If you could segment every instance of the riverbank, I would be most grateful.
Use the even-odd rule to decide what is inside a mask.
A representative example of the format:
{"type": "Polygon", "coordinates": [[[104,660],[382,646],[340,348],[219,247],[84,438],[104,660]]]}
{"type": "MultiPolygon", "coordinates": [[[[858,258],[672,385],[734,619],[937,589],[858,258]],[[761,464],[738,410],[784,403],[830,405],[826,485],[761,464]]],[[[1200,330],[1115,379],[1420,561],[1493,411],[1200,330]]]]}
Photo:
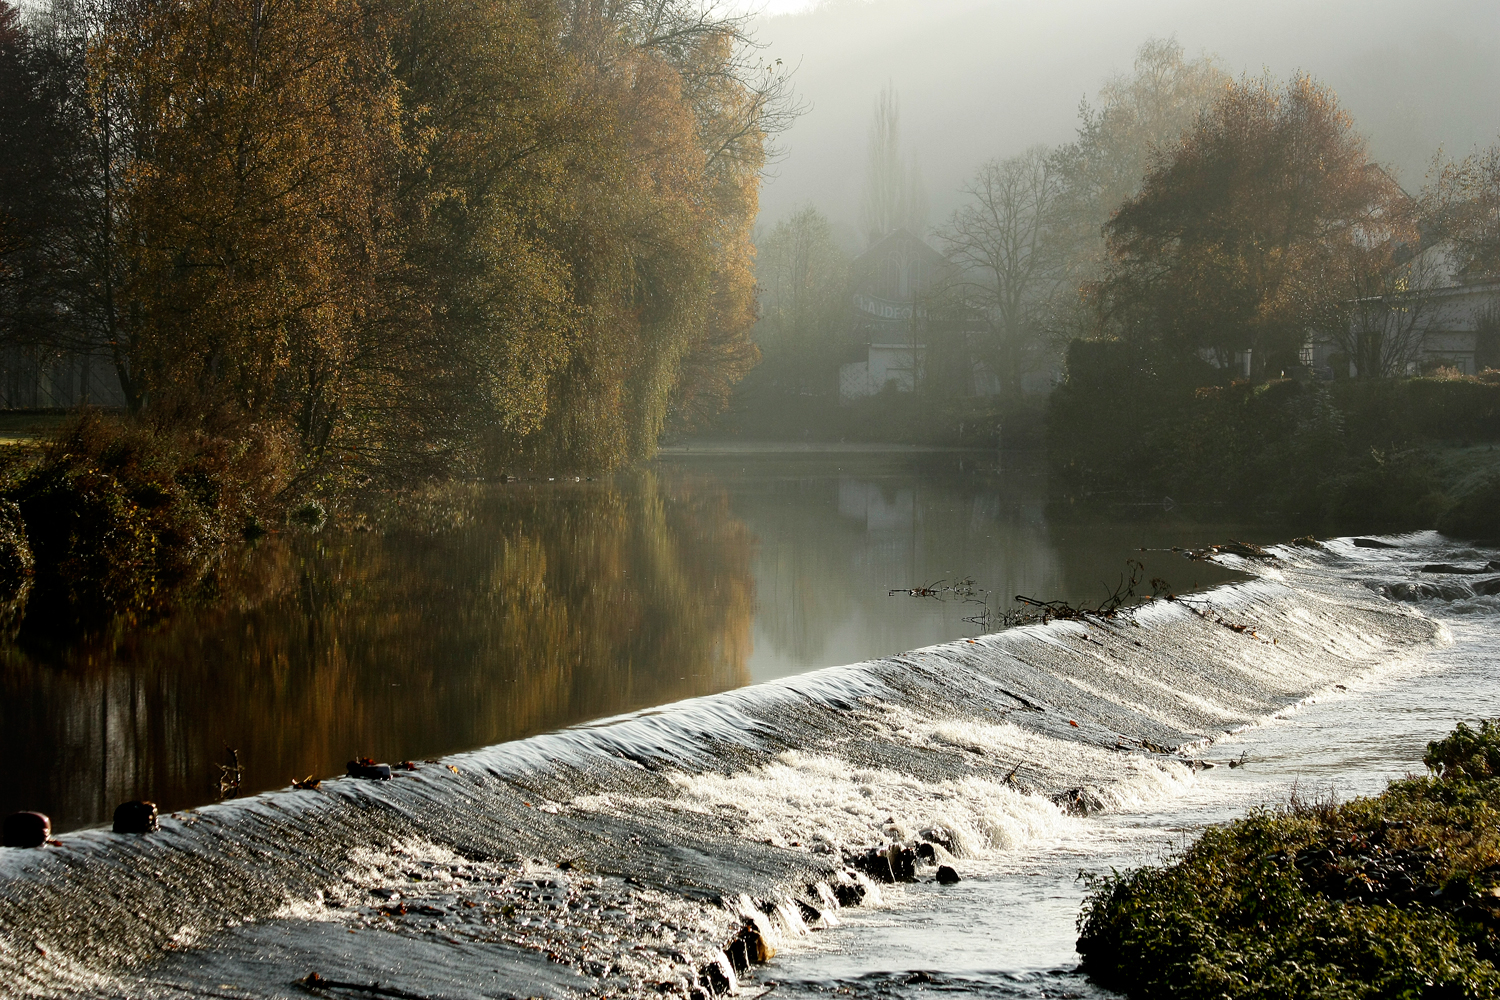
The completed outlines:
{"type": "Polygon", "coordinates": [[[1493,376],[1319,381],[1285,378],[1259,383],[1226,380],[1224,374],[1195,358],[1159,356],[1123,342],[1075,342],[1068,354],[1068,380],[1054,392],[1049,410],[1048,445],[1056,503],[1065,510],[1141,502],[1264,519],[1303,521],[1319,534],[1437,529],[1457,537],[1500,538],[1500,383],[1493,376]]]}
{"type": "Polygon", "coordinates": [[[240,428],[234,435],[166,431],[142,422],[85,411],[37,431],[34,439],[0,447],[0,588],[6,603],[7,640],[57,642],[116,619],[130,627],[160,616],[208,573],[225,547],[285,526],[290,518],[320,526],[323,508],[302,498],[294,508],[287,489],[295,473],[294,448],[285,437],[256,427],[240,428]]]}
{"type": "Polygon", "coordinates": [[[1395,781],[1380,795],[1339,804],[1328,798],[1296,799],[1280,809],[1261,809],[1227,826],[1210,828],[1172,864],[1094,878],[1080,921],[1079,950],[1085,970],[1099,982],[1132,996],[1180,998],[1275,997],[1500,996],[1500,846],[1495,819],[1500,809],[1500,731],[1487,721],[1476,731],[1461,723],[1447,738],[1431,743],[1423,760],[1431,775],[1395,781]]]}

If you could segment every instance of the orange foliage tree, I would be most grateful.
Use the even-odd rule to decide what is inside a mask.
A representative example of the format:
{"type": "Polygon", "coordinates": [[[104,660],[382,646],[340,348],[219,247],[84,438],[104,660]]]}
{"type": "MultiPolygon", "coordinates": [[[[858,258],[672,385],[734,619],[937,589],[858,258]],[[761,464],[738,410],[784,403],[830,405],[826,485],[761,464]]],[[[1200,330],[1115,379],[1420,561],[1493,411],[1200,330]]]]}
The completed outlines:
{"type": "Polygon", "coordinates": [[[307,457],[296,483],[374,478],[393,484],[453,469],[516,464],[606,467],[649,454],[672,416],[688,422],[718,409],[756,355],[747,334],[755,316],[750,233],[768,136],[788,120],[785,77],[758,65],[741,21],[707,16],[689,0],[653,0],[603,5],[581,0],[481,0],[457,5],[401,0],[52,0],[36,31],[58,49],[82,53],[68,87],[80,109],[76,188],[85,191],[76,273],[86,275],[76,312],[111,349],[131,406],[169,424],[214,418],[287,426],[307,457]]]}
{"type": "Polygon", "coordinates": [[[1413,236],[1409,201],[1387,174],[1371,162],[1365,144],[1331,90],[1302,75],[1281,86],[1268,79],[1246,79],[1229,86],[1147,176],[1139,193],[1124,203],[1105,226],[1111,260],[1099,294],[1116,331],[1127,338],[1160,342],[1184,350],[1213,352],[1224,365],[1238,352],[1250,350],[1256,372],[1294,363],[1309,328],[1340,312],[1340,303],[1352,296],[1359,276],[1386,266],[1400,244],[1413,236]]]}

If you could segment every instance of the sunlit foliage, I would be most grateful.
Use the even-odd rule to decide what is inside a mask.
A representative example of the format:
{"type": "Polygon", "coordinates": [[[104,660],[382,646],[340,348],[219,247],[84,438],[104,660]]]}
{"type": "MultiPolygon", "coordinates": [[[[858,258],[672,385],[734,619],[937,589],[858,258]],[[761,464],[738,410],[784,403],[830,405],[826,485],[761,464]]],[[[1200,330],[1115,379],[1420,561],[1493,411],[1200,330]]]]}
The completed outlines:
{"type": "MultiPolygon", "coordinates": [[[[751,231],[768,134],[785,124],[785,77],[756,63],[740,21],[710,18],[679,0],[603,5],[571,0],[488,0],[456,5],[387,0],[55,0],[24,29],[0,17],[0,76],[36,81],[21,88],[71,129],[56,155],[71,201],[70,285],[45,291],[65,306],[73,340],[110,351],[133,409],[187,423],[208,411],[291,428],[303,455],[299,478],[400,480],[452,470],[531,464],[606,467],[650,453],[671,414],[690,420],[716,411],[756,355],[747,335],[754,318],[751,231]],[[55,54],[49,62],[10,54],[23,48],[55,54]]],[[[31,188],[7,175],[0,211],[9,217],[31,188]]]]}
{"type": "Polygon", "coordinates": [[[1339,805],[1330,801],[1295,801],[1284,810],[1261,810],[1228,826],[1210,829],[1174,863],[1095,879],[1080,918],[1079,950],[1091,975],[1130,996],[1171,998],[1444,997],[1500,997],[1500,888],[1500,840],[1496,834],[1500,789],[1489,763],[1498,757],[1496,728],[1486,721],[1477,732],[1462,725],[1446,739],[1430,744],[1424,761],[1440,776],[1395,781],[1383,795],[1339,805]]]}

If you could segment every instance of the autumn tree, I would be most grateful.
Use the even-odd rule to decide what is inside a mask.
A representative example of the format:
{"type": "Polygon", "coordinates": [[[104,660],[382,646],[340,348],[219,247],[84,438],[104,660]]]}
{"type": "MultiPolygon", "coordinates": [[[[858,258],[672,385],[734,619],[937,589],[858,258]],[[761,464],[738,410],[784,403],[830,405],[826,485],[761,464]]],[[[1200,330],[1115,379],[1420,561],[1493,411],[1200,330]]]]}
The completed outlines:
{"type": "Polygon", "coordinates": [[[1160,342],[1182,351],[1209,351],[1224,365],[1238,352],[1250,351],[1257,373],[1271,366],[1295,364],[1308,329],[1352,294],[1352,277],[1373,247],[1392,248],[1401,240],[1399,189],[1369,159],[1365,144],[1330,89],[1300,75],[1281,86],[1268,78],[1242,80],[1229,87],[1147,177],[1139,194],[1125,202],[1106,227],[1111,260],[1100,298],[1116,330],[1127,338],[1160,342]]]}
{"type": "Polygon", "coordinates": [[[1063,185],[1054,159],[1044,147],[1035,147],[1017,156],[987,161],[964,187],[965,200],[940,235],[949,258],[962,269],[961,290],[969,304],[985,321],[989,334],[976,353],[999,378],[1003,390],[1010,399],[1020,395],[1022,377],[1046,361],[1046,308],[1066,272],[1066,250],[1057,231],[1057,208],[1063,185]]]}
{"type": "Polygon", "coordinates": [[[50,227],[40,215],[45,211],[45,190],[48,185],[45,138],[47,110],[33,63],[33,52],[18,9],[0,0],[0,341],[12,346],[44,321],[46,282],[33,272],[41,235],[50,227]]]}
{"type": "Polygon", "coordinates": [[[1427,212],[1436,224],[1436,231],[1452,242],[1460,273],[1476,276],[1500,274],[1500,142],[1486,150],[1475,153],[1459,161],[1440,164],[1435,182],[1425,198],[1427,212]]]}
{"type": "Polygon", "coordinates": [[[1053,151],[1051,169],[1057,180],[1057,193],[1051,209],[1051,233],[1067,278],[1048,304],[1047,326],[1056,335],[1064,338],[1094,333],[1094,315],[1079,294],[1080,287],[1091,287],[1102,278],[1109,258],[1103,228],[1117,208],[1138,193],[1148,173],[1175,149],[1184,131],[1196,123],[1200,114],[1218,98],[1230,80],[1210,56],[1190,59],[1175,38],[1146,40],[1137,51],[1132,73],[1114,76],[1102,86],[1095,101],[1080,105],[1077,138],[1053,151]]]}
{"type": "Polygon", "coordinates": [[[79,293],[86,255],[79,235],[87,228],[86,199],[79,198],[75,185],[81,155],[79,117],[83,79],[81,55],[54,44],[56,33],[45,11],[24,20],[17,7],[0,2],[0,343],[27,351],[87,350],[92,347],[83,322],[85,300],[79,293]]]}
{"type": "MultiPolygon", "coordinates": [[[[109,346],[131,407],[161,423],[283,426],[300,441],[305,475],[396,484],[454,469],[522,463],[602,467],[650,454],[669,418],[703,419],[756,360],[752,227],[767,144],[792,112],[785,73],[761,62],[741,20],[721,18],[687,0],[651,0],[603,5],[581,0],[486,0],[434,5],[420,0],[51,0],[37,36],[58,67],[55,105],[68,142],[55,175],[74,224],[61,227],[72,288],[41,294],[95,343],[109,346]]],[[[19,89],[45,106],[43,89],[28,77],[19,89]]]]}

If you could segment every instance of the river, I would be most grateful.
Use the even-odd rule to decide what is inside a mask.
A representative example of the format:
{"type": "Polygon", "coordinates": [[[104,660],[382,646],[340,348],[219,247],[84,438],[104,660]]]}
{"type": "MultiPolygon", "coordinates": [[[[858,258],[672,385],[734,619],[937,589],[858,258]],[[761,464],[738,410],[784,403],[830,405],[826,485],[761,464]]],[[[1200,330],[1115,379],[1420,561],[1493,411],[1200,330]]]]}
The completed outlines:
{"type": "Polygon", "coordinates": [[[1490,662],[1500,636],[1499,577],[1426,571],[1432,562],[1484,565],[1496,555],[1426,536],[1273,549],[1274,560],[1191,561],[1164,549],[1269,533],[1185,521],[1165,503],[1104,522],[1049,513],[1042,471],[1019,456],[855,450],[794,454],[698,449],[670,454],[645,473],[601,483],[521,483],[481,487],[424,529],[378,536],[286,536],[261,552],[287,581],[242,601],[48,663],[15,649],[7,682],[7,751],[78,746],[79,764],[8,791],[72,809],[75,831],[45,851],[0,851],[0,982],[18,995],[297,996],[308,972],[427,998],[695,992],[718,988],[723,947],[749,919],[780,951],[740,988],[791,996],[1107,996],[1077,973],[1073,941],[1083,872],[1154,862],[1186,843],[1196,829],[1291,795],[1366,794],[1419,765],[1423,747],[1462,718],[1500,714],[1490,662]],[[1095,603],[1116,587],[1131,557],[1183,598],[1151,601],[1127,616],[986,631],[977,612],[1011,606],[1014,593],[1095,603]],[[962,871],[960,884],[871,885],[846,862],[869,845],[921,838],[962,871]],[[422,758],[394,782],[325,781],[320,791],[286,791],[289,776],[337,773],[339,757],[366,745],[388,759],[422,758]],[[88,827],[127,792],[177,798],[160,834],[131,838],[88,827]],[[231,727],[256,786],[217,806],[199,781],[231,727]],[[15,690],[46,710],[30,718],[10,706],[15,690]],[[118,745],[90,735],[94,710],[118,745]],[[1058,801],[1086,800],[1090,815],[1070,815],[1058,801]],[[32,726],[28,742],[12,735],[11,718],[32,726]]]}
{"type": "MultiPolygon", "coordinates": [[[[1234,532],[1220,525],[1180,530],[1167,523],[1048,525],[1043,469],[1035,456],[889,449],[790,452],[700,447],[675,450],[644,471],[595,482],[543,479],[457,489],[424,520],[383,533],[281,534],[225,559],[209,596],[160,624],[117,626],[90,637],[47,636],[48,643],[0,650],[0,752],[12,767],[0,790],[0,812],[41,809],[60,832],[108,823],[118,802],[148,798],[169,811],[213,802],[230,747],[243,767],[240,795],[281,787],[296,777],[337,775],[352,756],[418,761],[530,736],[565,726],[832,665],[858,662],[982,631],[971,619],[991,594],[997,611],[1018,593],[1098,603],[1145,546],[1204,544],[1234,532]],[[890,589],[949,585],[972,578],[969,598],[889,596],[890,589]]],[[[1233,578],[1219,567],[1146,554],[1151,569],[1185,590],[1233,578]]]]}

